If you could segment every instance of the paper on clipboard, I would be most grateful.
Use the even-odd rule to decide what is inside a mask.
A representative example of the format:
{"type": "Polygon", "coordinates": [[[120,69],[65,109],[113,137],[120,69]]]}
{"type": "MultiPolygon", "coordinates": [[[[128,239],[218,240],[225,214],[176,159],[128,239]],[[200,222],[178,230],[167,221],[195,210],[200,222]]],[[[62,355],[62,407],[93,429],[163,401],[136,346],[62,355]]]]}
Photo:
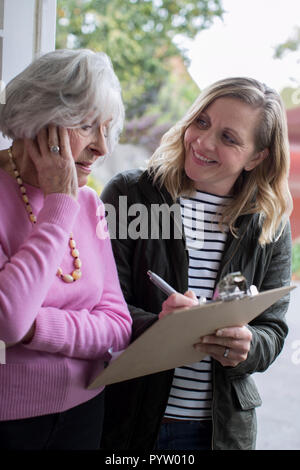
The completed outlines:
{"type": "Polygon", "coordinates": [[[175,311],[156,322],[137,339],[90,383],[87,389],[93,389],[102,386],[190,364],[202,360],[205,354],[195,350],[193,346],[201,336],[214,333],[217,329],[232,326],[242,326],[248,323],[282,297],[296,287],[288,286],[262,292],[254,296],[249,296],[229,301],[220,301],[199,305],[186,310],[175,311]]]}

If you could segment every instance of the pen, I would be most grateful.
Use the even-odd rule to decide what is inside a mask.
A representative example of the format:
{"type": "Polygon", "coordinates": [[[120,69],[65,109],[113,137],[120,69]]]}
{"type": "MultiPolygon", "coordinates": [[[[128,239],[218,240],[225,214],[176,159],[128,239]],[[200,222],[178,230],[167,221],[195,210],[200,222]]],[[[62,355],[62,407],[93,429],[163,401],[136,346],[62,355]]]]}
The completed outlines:
{"type": "Polygon", "coordinates": [[[147,273],[150,279],[154,285],[155,285],[165,293],[169,296],[170,295],[174,293],[177,293],[177,291],[173,288],[165,281],[159,276],[151,271],[149,270],[148,269],[147,273]]]}
{"type": "MultiPolygon", "coordinates": [[[[152,283],[162,290],[165,293],[169,296],[174,293],[178,292],[173,288],[165,281],[159,276],[151,271],[149,270],[148,269],[147,273],[152,283]]],[[[199,304],[203,304],[207,302],[206,298],[201,296],[200,296],[199,300],[199,304]]]]}

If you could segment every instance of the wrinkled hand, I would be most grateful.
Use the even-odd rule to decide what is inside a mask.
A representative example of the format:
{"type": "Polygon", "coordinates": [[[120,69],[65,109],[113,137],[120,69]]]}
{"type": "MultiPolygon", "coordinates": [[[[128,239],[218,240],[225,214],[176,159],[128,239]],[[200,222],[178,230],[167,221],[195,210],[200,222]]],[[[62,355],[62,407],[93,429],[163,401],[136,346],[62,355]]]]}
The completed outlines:
{"type": "Polygon", "coordinates": [[[26,139],[24,141],[26,149],[30,158],[33,162],[37,171],[39,185],[45,195],[53,193],[63,193],[67,194],[75,199],[77,198],[78,186],[77,174],[75,164],[71,150],[69,137],[67,129],[50,125],[48,129],[44,128],[37,134],[36,140],[26,139]],[[55,154],[50,151],[52,145],[58,145],[60,148],[60,154],[55,154]]]}
{"type": "Polygon", "coordinates": [[[175,293],[169,296],[166,301],[163,302],[162,306],[162,310],[159,315],[159,319],[160,319],[176,310],[193,307],[198,304],[197,296],[191,291],[187,291],[184,295],[177,293],[175,293]]]}
{"type": "Polygon", "coordinates": [[[202,337],[198,343],[193,346],[200,351],[209,355],[218,361],[224,366],[230,366],[234,367],[247,359],[251,344],[252,334],[250,330],[245,326],[241,327],[229,327],[217,330],[215,334],[202,337]],[[227,357],[224,357],[224,353],[227,347],[229,350],[227,357]]]}

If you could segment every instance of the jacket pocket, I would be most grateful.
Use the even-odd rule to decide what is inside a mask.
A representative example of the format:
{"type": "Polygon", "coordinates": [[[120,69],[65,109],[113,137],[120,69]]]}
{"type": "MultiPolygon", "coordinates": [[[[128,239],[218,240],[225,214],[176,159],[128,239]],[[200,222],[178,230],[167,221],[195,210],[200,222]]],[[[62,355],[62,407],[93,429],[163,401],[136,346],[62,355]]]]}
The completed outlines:
{"type": "Polygon", "coordinates": [[[239,405],[241,409],[245,411],[252,409],[261,405],[262,401],[253,378],[250,376],[246,376],[242,378],[236,378],[232,380],[231,384],[239,405]]]}

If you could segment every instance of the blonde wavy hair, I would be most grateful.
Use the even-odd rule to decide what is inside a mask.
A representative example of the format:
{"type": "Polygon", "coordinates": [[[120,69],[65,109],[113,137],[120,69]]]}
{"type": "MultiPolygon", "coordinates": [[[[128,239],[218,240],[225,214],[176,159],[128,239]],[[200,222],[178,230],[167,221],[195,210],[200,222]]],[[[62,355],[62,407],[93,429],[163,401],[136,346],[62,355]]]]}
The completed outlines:
{"type": "Polygon", "coordinates": [[[259,240],[261,246],[275,240],[282,232],[287,222],[292,209],[292,200],[288,185],[289,163],[290,158],[286,116],[282,100],[277,92],[256,80],[249,78],[240,77],[223,79],[206,88],[199,96],[183,118],[168,131],[162,138],[161,143],[148,162],[148,172],[153,176],[154,182],[165,186],[174,200],[183,195],[189,196],[195,190],[194,183],[186,174],[184,168],[185,155],[184,144],[184,134],[189,125],[215,100],[222,97],[229,97],[238,99],[256,109],[261,109],[260,121],[256,127],[255,144],[257,153],[268,148],[270,153],[260,164],[251,171],[243,171],[238,178],[234,185],[232,203],[226,206],[222,214],[220,224],[227,224],[233,236],[238,237],[238,232],[235,226],[238,216],[258,213],[261,229],[259,240]]]}

